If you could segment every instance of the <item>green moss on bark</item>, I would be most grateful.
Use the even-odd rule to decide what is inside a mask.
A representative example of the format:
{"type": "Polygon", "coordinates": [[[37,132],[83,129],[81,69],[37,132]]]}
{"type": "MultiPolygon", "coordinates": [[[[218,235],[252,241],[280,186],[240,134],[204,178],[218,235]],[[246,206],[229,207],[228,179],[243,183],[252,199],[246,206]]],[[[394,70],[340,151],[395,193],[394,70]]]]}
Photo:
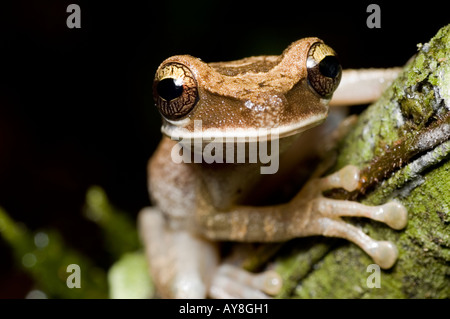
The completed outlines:
{"type": "MultiPolygon", "coordinates": [[[[376,205],[391,200],[401,201],[408,210],[409,222],[405,229],[396,231],[383,224],[365,219],[346,219],[364,230],[368,235],[378,240],[389,240],[395,243],[399,251],[399,259],[392,269],[380,271],[381,288],[368,288],[367,279],[372,273],[367,271],[368,266],[374,262],[357,245],[341,240],[337,248],[330,251],[306,271],[302,267],[294,268],[295,261],[307,259],[311,253],[297,249],[290,257],[277,258],[278,269],[284,278],[291,281],[286,284],[293,291],[291,296],[284,290],[280,297],[320,298],[450,298],[450,163],[449,159],[450,147],[449,137],[450,133],[450,25],[441,29],[429,43],[420,46],[417,56],[405,67],[404,71],[379,100],[361,114],[356,125],[341,144],[335,170],[349,164],[358,165],[363,171],[363,192],[350,194],[336,194],[342,198],[353,198],[369,205],[376,205]]],[[[309,251],[321,250],[312,246],[309,251]]]]}

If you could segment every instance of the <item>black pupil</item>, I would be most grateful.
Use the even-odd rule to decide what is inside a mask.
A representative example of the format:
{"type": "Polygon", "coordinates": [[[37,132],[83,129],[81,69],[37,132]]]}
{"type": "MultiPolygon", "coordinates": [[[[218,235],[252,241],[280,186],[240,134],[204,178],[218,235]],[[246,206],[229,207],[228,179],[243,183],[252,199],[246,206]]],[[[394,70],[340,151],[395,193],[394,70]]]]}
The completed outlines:
{"type": "Polygon", "coordinates": [[[176,79],[172,78],[166,78],[162,80],[157,84],[157,91],[160,97],[166,100],[166,101],[170,101],[181,96],[183,92],[183,85],[178,85],[176,79]]]}
{"type": "Polygon", "coordinates": [[[334,78],[338,75],[341,69],[340,63],[339,62],[335,56],[327,56],[321,60],[319,64],[319,70],[321,74],[327,77],[334,78]]]}

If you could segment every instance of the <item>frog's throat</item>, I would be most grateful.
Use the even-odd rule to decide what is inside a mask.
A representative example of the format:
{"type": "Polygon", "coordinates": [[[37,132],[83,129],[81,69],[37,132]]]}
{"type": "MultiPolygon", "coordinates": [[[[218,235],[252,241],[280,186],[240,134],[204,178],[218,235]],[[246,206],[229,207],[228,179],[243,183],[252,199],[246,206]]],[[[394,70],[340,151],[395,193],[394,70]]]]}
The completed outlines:
{"type": "MultiPolygon", "coordinates": [[[[175,125],[169,121],[165,121],[161,128],[161,132],[173,140],[192,140],[203,141],[220,140],[234,142],[242,141],[247,142],[269,141],[273,139],[278,139],[298,134],[322,123],[326,118],[328,114],[324,113],[322,114],[312,115],[302,121],[284,125],[274,128],[232,128],[222,129],[214,128],[202,129],[201,125],[201,121],[194,121],[194,131],[191,131],[180,125],[180,121],[175,125]]],[[[188,121],[182,124],[187,125],[189,119],[185,119],[188,121]]]]}

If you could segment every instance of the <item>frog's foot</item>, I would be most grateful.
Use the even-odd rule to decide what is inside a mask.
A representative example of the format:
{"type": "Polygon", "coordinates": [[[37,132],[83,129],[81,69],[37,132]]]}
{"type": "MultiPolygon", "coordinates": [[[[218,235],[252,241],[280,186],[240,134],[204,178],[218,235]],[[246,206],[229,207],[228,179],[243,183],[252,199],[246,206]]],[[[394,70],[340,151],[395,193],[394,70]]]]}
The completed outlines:
{"type": "MultiPolygon", "coordinates": [[[[407,212],[404,206],[397,202],[390,202],[386,204],[378,206],[368,206],[352,201],[328,199],[320,196],[313,200],[313,212],[314,216],[311,225],[313,229],[320,234],[325,236],[345,238],[353,242],[359,246],[381,267],[386,269],[392,267],[398,256],[397,248],[391,242],[385,241],[377,241],[368,236],[361,230],[354,226],[344,222],[340,217],[345,216],[360,217],[364,217],[383,222],[392,228],[397,229],[401,229],[405,227],[407,223],[407,212]]],[[[315,187],[318,187],[319,192],[329,189],[341,187],[349,191],[355,190],[359,185],[359,169],[350,165],[333,174],[319,180],[315,187]]]]}
{"type": "Polygon", "coordinates": [[[270,296],[276,295],[281,290],[282,284],[282,280],[279,274],[271,270],[256,274],[251,273],[230,264],[222,264],[217,270],[209,290],[209,295],[214,298],[221,299],[232,299],[236,298],[241,299],[266,299],[270,296]]]}

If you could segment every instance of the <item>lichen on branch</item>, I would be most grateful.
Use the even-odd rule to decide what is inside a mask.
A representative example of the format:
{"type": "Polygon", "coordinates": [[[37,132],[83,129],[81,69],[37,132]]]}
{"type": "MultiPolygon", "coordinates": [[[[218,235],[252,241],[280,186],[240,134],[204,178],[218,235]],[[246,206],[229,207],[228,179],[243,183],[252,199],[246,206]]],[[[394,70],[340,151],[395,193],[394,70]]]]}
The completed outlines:
{"type": "MultiPolygon", "coordinates": [[[[371,273],[367,272],[368,266],[374,262],[356,245],[339,239],[337,249],[323,250],[323,258],[311,265],[307,272],[296,261],[308,260],[310,251],[315,251],[314,246],[309,250],[293,249],[291,255],[277,258],[278,268],[284,278],[291,278],[297,281],[287,283],[291,290],[284,290],[280,297],[321,298],[450,298],[450,292],[450,154],[450,25],[442,28],[428,43],[418,46],[418,54],[405,66],[403,71],[378,101],[367,108],[360,116],[355,126],[340,144],[335,170],[351,163],[362,169],[361,189],[353,194],[340,191],[328,195],[340,198],[355,199],[367,205],[378,205],[390,200],[399,200],[408,209],[409,219],[406,229],[396,231],[381,223],[361,218],[345,219],[360,227],[373,238],[379,240],[389,240],[395,243],[399,251],[399,259],[392,269],[381,272],[381,288],[377,289],[368,287],[367,280],[371,273]]],[[[334,239],[324,239],[332,243],[336,243],[334,239]]],[[[323,240],[318,245],[324,245],[323,240]]]]}

